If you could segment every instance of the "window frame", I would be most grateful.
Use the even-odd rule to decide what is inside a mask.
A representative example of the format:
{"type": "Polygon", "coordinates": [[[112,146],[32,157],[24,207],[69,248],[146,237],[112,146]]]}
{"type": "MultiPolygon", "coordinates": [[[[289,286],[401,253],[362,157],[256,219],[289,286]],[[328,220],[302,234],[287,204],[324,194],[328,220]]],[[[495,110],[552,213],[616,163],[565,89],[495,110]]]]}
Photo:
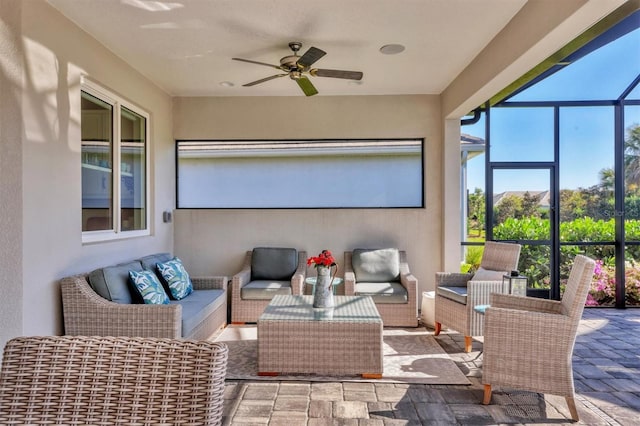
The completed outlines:
{"type": "MultiPolygon", "coordinates": [[[[82,244],[117,240],[151,235],[151,200],[150,145],[151,141],[150,132],[150,115],[147,111],[95,82],[83,76],[81,82],[79,95],[84,92],[112,106],[112,121],[113,125],[112,136],[113,141],[112,152],[113,159],[112,172],[112,192],[111,207],[113,211],[113,224],[111,229],[87,231],[82,231],[82,244]],[[140,230],[122,231],[122,210],[121,201],[122,193],[121,189],[122,183],[121,167],[122,161],[121,152],[122,154],[121,119],[123,107],[139,115],[145,119],[145,142],[144,146],[145,168],[145,198],[144,202],[145,214],[145,228],[140,230]]],[[[82,148],[82,137],[79,144],[82,148]]],[[[80,119],[80,129],[83,123],[80,119]]],[[[82,158],[79,165],[82,167],[82,158]]],[[[81,180],[81,192],[82,190],[82,177],[81,180]]],[[[81,210],[83,208],[81,200],[81,210]]]]}

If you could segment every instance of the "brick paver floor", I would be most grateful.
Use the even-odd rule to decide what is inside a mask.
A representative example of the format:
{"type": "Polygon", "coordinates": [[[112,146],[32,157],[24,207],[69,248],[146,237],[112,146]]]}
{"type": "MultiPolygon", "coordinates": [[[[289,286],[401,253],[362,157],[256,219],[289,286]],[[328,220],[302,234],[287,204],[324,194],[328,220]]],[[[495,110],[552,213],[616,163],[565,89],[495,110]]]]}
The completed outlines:
{"type": "MultiPolygon", "coordinates": [[[[491,405],[482,405],[482,339],[474,341],[472,353],[463,353],[464,341],[458,333],[442,333],[437,339],[440,344],[472,382],[470,386],[417,385],[411,384],[261,381],[227,381],[225,392],[225,407],[224,424],[229,425],[284,425],[288,426],[343,425],[423,425],[572,424],[564,397],[504,389],[494,391],[491,405]]],[[[586,309],[581,322],[574,352],[574,375],[580,424],[589,425],[640,425],[640,309],[615,310],[611,309],[586,309]]]]}

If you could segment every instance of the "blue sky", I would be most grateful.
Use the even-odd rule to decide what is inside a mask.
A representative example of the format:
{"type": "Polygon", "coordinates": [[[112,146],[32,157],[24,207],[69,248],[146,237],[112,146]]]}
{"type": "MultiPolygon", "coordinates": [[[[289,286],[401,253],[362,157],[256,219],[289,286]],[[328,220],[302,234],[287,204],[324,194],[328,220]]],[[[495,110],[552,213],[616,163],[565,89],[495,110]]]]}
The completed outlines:
{"type": "MultiPolygon", "coordinates": [[[[640,72],[640,28],[630,33],[575,62],[511,99],[515,101],[558,100],[608,100],[617,98],[640,72]]],[[[614,129],[614,107],[599,106],[595,107],[562,107],[560,115],[560,189],[586,188],[599,183],[599,172],[604,168],[612,168],[614,163],[613,147],[614,129]]],[[[553,161],[553,108],[502,108],[492,110],[491,132],[493,161],[553,161]]],[[[494,178],[494,192],[499,193],[507,190],[534,191],[549,189],[549,172],[545,170],[520,170],[516,171],[501,171],[494,178]]],[[[468,172],[468,187],[472,192],[475,187],[484,188],[484,154],[469,161],[468,172]]],[[[625,111],[625,128],[632,124],[640,124],[640,106],[626,106],[625,111]]],[[[462,127],[462,132],[484,138],[484,119],[475,125],[462,127]]],[[[640,87],[636,87],[629,99],[640,99],[640,87]]]]}

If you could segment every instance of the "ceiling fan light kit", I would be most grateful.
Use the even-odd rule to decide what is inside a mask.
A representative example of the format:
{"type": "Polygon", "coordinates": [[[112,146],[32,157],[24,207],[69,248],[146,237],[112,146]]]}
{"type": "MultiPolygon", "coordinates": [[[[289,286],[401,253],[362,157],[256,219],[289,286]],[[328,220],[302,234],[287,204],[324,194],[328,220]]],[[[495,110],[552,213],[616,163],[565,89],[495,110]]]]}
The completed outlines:
{"type": "Polygon", "coordinates": [[[280,59],[280,66],[241,58],[231,58],[234,60],[261,65],[277,69],[283,71],[283,74],[278,74],[263,78],[243,85],[245,87],[250,87],[259,84],[281,77],[287,76],[296,81],[298,85],[306,96],[312,96],[319,93],[307,76],[348,79],[349,80],[358,81],[362,79],[364,73],[357,71],[351,71],[311,68],[312,65],[327,53],[315,47],[311,47],[300,57],[298,53],[302,46],[302,42],[289,42],[289,48],[293,51],[293,55],[286,56],[280,59]]]}

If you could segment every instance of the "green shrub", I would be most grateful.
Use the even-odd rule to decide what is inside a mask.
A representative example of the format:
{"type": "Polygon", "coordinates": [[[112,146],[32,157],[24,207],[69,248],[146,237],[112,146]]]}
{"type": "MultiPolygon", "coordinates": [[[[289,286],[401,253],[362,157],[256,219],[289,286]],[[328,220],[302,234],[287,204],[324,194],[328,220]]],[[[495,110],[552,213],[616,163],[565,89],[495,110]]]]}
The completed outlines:
{"type": "Polygon", "coordinates": [[[461,272],[464,273],[473,272],[477,270],[481,262],[482,255],[484,250],[484,246],[467,246],[466,249],[465,260],[463,265],[461,265],[461,272]]]}
{"type": "MultiPolygon", "coordinates": [[[[561,282],[566,281],[576,254],[583,254],[597,260],[607,278],[594,279],[594,286],[591,291],[589,303],[595,306],[612,303],[612,292],[615,288],[614,272],[615,268],[615,249],[613,244],[615,237],[615,222],[613,218],[605,220],[583,217],[560,224],[560,241],[565,242],[576,242],[576,245],[561,245],[559,263],[561,282]],[[600,242],[609,244],[579,245],[578,242],[600,242]]],[[[509,218],[494,228],[494,239],[499,240],[527,240],[542,241],[550,239],[550,223],[548,219],[528,217],[519,219],[509,218]]],[[[527,244],[522,247],[519,266],[521,273],[528,277],[530,286],[536,288],[550,287],[550,247],[546,245],[533,245],[527,244]]],[[[627,304],[640,305],[640,263],[636,263],[640,258],[640,246],[627,246],[625,251],[626,255],[625,283],[627,304]]],[[[630,241],[640,241],[640,220],[625,220],[626,238],[630,241]]]]}

